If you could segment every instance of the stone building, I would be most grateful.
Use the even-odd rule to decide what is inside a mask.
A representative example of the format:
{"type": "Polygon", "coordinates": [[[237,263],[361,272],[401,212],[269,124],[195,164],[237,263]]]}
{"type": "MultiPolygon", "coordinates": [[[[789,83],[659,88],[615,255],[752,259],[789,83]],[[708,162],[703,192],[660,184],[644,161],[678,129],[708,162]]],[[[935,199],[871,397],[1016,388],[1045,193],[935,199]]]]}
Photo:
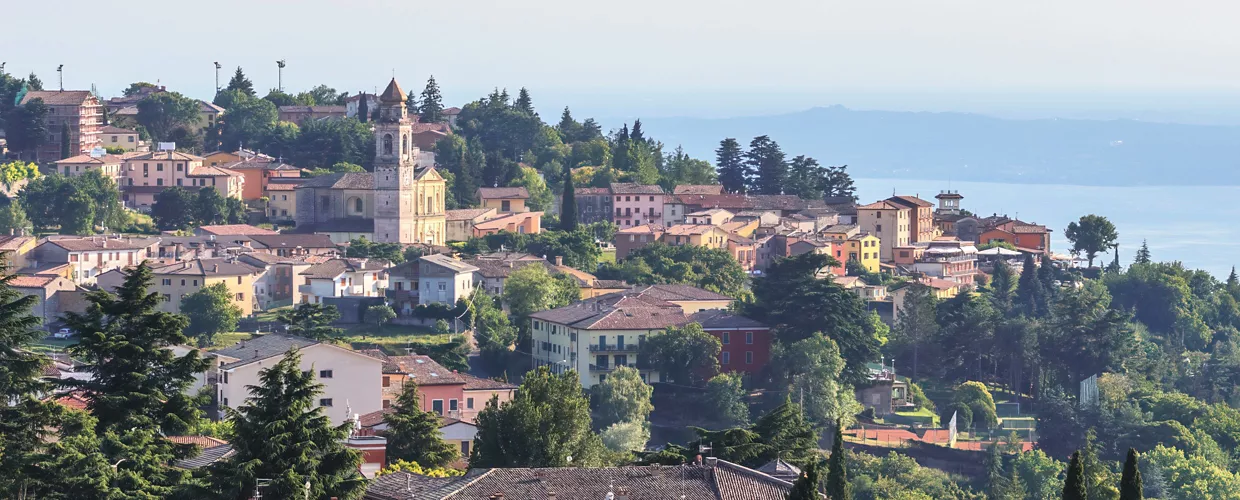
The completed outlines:
{"type": "Polygon", "coordinates": [[[420,151],[411,138],[414,121],[407,115],[406,96],[393,78],[379,99],[378,115],[374,121],[375,151],[374,171],[370,173],[345,173],[317,177],[296,188],[296,214],[297,232],[328,234],[338,241],[364,236],[371,241],[382,242],[443,244],[446,240],[445,201],[445,181],[432,166],[418,168],[417,163],[420,151]]]}

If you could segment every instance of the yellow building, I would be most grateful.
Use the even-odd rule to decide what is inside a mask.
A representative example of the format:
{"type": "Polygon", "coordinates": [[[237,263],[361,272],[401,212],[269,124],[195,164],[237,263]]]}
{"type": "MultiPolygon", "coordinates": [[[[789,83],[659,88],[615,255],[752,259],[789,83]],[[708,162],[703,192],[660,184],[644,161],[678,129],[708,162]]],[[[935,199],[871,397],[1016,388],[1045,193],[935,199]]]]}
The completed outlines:
{"type": "Polygon", "coordinates": [[[108,148],[120,148],[127,152],[134,151],[143,145],[139,138],[138,131],[107,125],[102,127],[100,133],[100,137],[103,147],[108,148]]]}
{"type": "Polygon", "coordinates": [[[869,233],[857,233],[844,241],[844,251],[847,260],[854,260],[860,263],[867,271],[872,273],[879,272],[880,264],[880,252],[881,242],[879,238],[869,233]]]}
{"type": "Polygon", "coordinates": [[[247,160],[254,161],[275,161],[275,157],[244,149],[232,152],[222,151],[218,151],[207,154],[203,160],[203,164],[209,166],[223,166],[238,162],[247,160]]]}
{"type": "Polygon", "coordinates": [[[481,208],[494,208],[503,213],[508,213],[525,212],[529,210],[526,206],[526,202],[530,196],[526,187],[494,187],[488,188],[484,187],[478,189],[477,194],[481,204],[481,208]]]}
{"type": "Polygon", "coordinates": [[[664,233],[661,239],[665,244],[675,246],[690,245],[721,249],[727,248],[728,232],[717,226],[707,225],[681,224],[668,228],[664,233]]]}
{"type": "Polygon", "coordinates": [[[166,312],[181,313],[181,299],[208,286],[220,283],[226,284],[234,304],[240,308],[243,316],[251,316],[254,310],[254,282],[260,270],[243,264],[222,259],[195,259],[154,268],[152,292],[159,294],[162,300],[159,309],[166,312]]]}
{"type": "Polygon", "coordinates": [[[93,156],[86,154],[63,159],[55,162],[55,172],[69,177],[82,175],[92,170],[98,170],[105,176],[110,178],[119,183],[122,166],[124,161],[122,157],[113,155],[93,156]]]}
{"type": "Polygon", "coordinates": [[[296,219],[296,190],[297,184],[287,183],[269,183],[263,195],[268,198],[267,212],[269,220],[276,222],[290,222],[296,219]]]}

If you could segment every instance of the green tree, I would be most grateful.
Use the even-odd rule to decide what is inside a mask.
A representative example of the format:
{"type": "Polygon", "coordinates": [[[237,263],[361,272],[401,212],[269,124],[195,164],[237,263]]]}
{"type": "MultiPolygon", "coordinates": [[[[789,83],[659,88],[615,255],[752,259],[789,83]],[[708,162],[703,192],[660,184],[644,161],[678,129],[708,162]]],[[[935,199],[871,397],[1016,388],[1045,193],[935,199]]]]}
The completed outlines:
{"type": "Polygon", "coordinates": [[[555,278],[543,265],[528,265],[511,272],[504,285],[503,299],[514,317],[519,318],[523,324],[532,313],[564,306],[579,299],[581,291],[573,282],[555,278]]]}
{"type": "MultiPolygon", "coordinates": [[[[374,136],[369,127],[356,119],[348,118],[340,120],[312,120],[303,122],[299,127],[300,132],[295,146],[286,158],[301,168],[319,169],[329,168],[334,172],[344,171],[337,165],[343,163],[366,167],[373,164],[374,148],[373,144],[374,136]]],[[[350,167],[348,171],[365,172],[364,168],[358,171],[350,167]]]]}
{"type": "Polygon", "coordinates": [[[317,340],[325,340],[341,334],[341,329],[330,326],[341,317],[336,307],[331,305],[303,303],[293,308],[280,311],[277,316],[277,321],[285,325],[287,333],[317,340]]]}
{"type": "Polygon", "coordinates": [[[350,423],[335,426],[318,405],[315,397],[322,392],[322,385],[314,382],[314,372],[301,370],[301,353],[291,349],[278,363],[260,372],[261,386],[247,386],[250,396],[241,407],[228,411],[234,437],[231,441],[235,454],[211,465],[207,473],[207,489],[213,498],[228,499],[250,498],[260,487],[263,496],[278,498],[297,498],[305,493],[308,482],[310,498],[359,499],[364,492],[367,481],[356,472],[362,461],[359,452],[347,447],[342,441],[349,435],[350,423]],[[257,484],[260,478],[268,481],[262,485],[257,484]]]}
{"type": "Polygon", "coordinates": [[[1072,253],[1084,252],[1091,268],[1097,254],[1106,251],[1112,247],[1118,238],[1116,227],[1105,217],[1092,214],[1081,217],[1077,222],[1069,223],[1064,235],[1072,244],[1072,253]]]}
{"type": "Polygon", "coordinates": [[[631,421],[640,422],[645,421],[653,409],[652,403],[653,387],[642,380],[637,369],[625,366],[616,368],[605,380],[592,388],[594,402],[598,409],[598,426],[606,427],[616,423],[631,421]]]}
{"type": "Polygon", "coordinates": [[[823,179],[825,171],[815,158],[799,155],[792,159],[788,166],[787,177],[787,184],[782,192],[789,194],[793,194],[805,199],[823,199],[823,179]]]}
{"type": "Polygon", "coordinates": [[[396,318],[396,312],[389,306],[385,304],[377,304],[367,308],[364,316],[366,321],[374,325],[376,329],[396,318]]]}
{"type": "Polygon", "coordinates": [[[901,307],[896,315],[896,320],[891,332],[891,349],[902,354],[911,352],[911,380],[920,380],[920,355],[925,345],[936,337],[939,330],[936,315],[939,301],[929,286],[918,283],[912,283],[907,287],[901,307]]]}
{"type": "Polygon", "coordinates": [[[777,458],[781,458],[797,464],[805,464],[817,459],[817,450],[818,438],[813,426],[804,419],[802,408],[787,397],[782,404],[770,410],[756,421],[752,429],[760,438],[760,442],[765,445],[765,450],[759,459],[764,463],[777,458]]]}
{"type": "Polygon", "coordinates": [[[147,82],[136,82],[130,84],[122,93],[123,96],[130,97],[137,95],[143,92],[147,89],[154,91],[158,89],[157,85],[147,82]]]}
{"type": "Polygon", "coordinates": [[[404,460],[417,463],[425,467],[443,467],[456,460],[459,455],[455,447],[443,440],[440,431],[440,417],[435,413],[421,410],[421,403],[416,384],[411,381],[405,383],[390,412],[384,417],[388,427],[382,434],[388,439],[388,461],[404,460]]]}
{"type": "Polygon", "coordinates": [[[244,75],[242,68],[238,66],[233,76],[229,81],[226,90],[231,91],[238,91],[250,97],[254,97],[255,95],[252,82],[244,75]]]}
{"type": "Polygon", "coordinates": [[[667,379],[677,384],[699,386],[715,376],[719,371],[718,358],[722,349],[719,339],[705,332],[697,322],[680,327],[669,327],[662,332],[657,332],[649,336],[641,347],[641,358],[654,367],[667,379]]]}
{"type": "Polygon", "coordinates": [[[159,311],[160,295],[147,292],[153,278],[150,267],[141,264],[124,272],[124,281],[114,292],[94,291],[85,295],[88,304],[84,313],[69,312],[64,316],[65,325],[80,335],[79,343],[69,349],[75,358],[85,361],[90,378],[59,380],[63,388],[80,392],[87,402],[87,409],[97,421],[96,430],[105,442],[101,447],[111,463],[125,457],[135,462],[126,466],[114,485],[128,495],[145,495],[135,498],[156,498],[165,496],[187,479],[187,472],[170,466],[173,459],[186,457],[193,448],[172,443],[163,436],[184,434],[200,421],[200,398],[187,393],[196,376],[207,369],[208,364],[195,350],[179,357],[169,349],[188,341],[182,332],[188,322],[183,316],[159,311]]]}
{"type": "Polygon", "coordinates": [[[532,103],[532,99],[529,92],[525,87],[521,87],[519,91],[517,99],[513,103],[514,108],[530,115],[536,115],[532,103]]]}
{"type": "Polygon", "coordinates": [[[60,145],[60,159],[66,159],[73,155],[73,152],[71,146],[71,138],[68,123],[63,123],[60,133],[61,142],[60,145]]]}
{"type": "Polygon", "coordinates": [[[1142,244],[1134,258],[1134,264],[1149,264],[1152,262],[1151,257],[1151,253],[1149,249],[1147,240],[1143,240],[1142,244]]]}
{"type": "Polygon", "coordinates": [[[996,408],[993,398],[984,384],[974,381],[968,381],[956,387],[953,394],[953,403],[968,406],[972,414],[973,423],[982,429],[987,430],[995,428],[998,424],[996,408]]]}
{"type": "Polygon", "coordinates": [[[563,110],[560,122],[556,125],[556,129],[565,143],[572,143],[582,140],[582,125],[573,118],[567,105],[563,110]]]}
{"type": "Polygon", "coordinates": [[[644,421],[621,421],[609,426],[600,433],[600,439],[606,448],[614,452],[631,452],[644,450],[650,438],[649,422],[644,421]]]}
{"type": "Polygon", "coordinates": [[[357,258],[365,258],[382,259],[394,264],[399,264],[405,262],[404,251],[401,244],[397,243],[376,243],[368,240],[363,236],[358,238],[350,240],[346,252],[346,257],[357,258]]]}
{"type": "MultiPolygon", "coordinates": [[[[147,130],[153,140],[158,141],[170,141],[174,139],[173,131],[179,128],[183,129],[191,127],[199,120],[200,106],[197,100],[187,97],[175,92],[158,92],[150,95],[138,102],[137,123],[147,130]]],[[[182,143],[181,147],[188,146],[182,143]]]]}
{"type": "Polygon", "coordinates": [[[778,367],[775,372],[780,374],[790,394],[798,394],[808,418],[820,426],[834,423],[851,424],[855,415],[863,409],[856,399],[852,386],[840,383],[840,377],[845,365],[837,344],[819,332],[811,337],[787,344],[776,343],[771,366],[778,367]]]}
{"type": "Polygon", "coordinates": [[[854,201],[857,199],[855,186],[852,178],[847,172],[847,165],[841,166],[828,166],[822,181],[822,189],[825,196],[850,199],[854,201]]]}
{"type": "MultiPolygon", "coordinates": [[[[276,124],[278,117],[278,111],[275,105],[266,100],[255,98],[251,95],[237,91],[224,91],[231,92],[232,101],[231,106],[227,106],[226,116],[222,118],[222,124],[220,132],[220,141],[223,147],[228,150],[243,147],[253,147],[263,139],[276,124]]],[[[298,163],[299,166],[313,168],[313,165],[298,163]]]]}
{"type": "Polygon", "coordinates": [[[788,166],[785,155],[779,145],[768,136],[762,135],[754,138],[749,145],[749,149],[745,154],[745,161],[748,167],[754,174],[752,181],[752,192],[759,194],[781,194],[785,186],[788,175],[788,166]]]}
{"type": "MultiPolygon", "coordinates": [[[[619,264],[605,263],[595,274],[602,279],[615,279],[638,285],[665,284],[682,284],[691,285],[736,298],[746,298],[748,294],[748,274],[727,251],[694,245],[668,245],[661,243],[654,243],[642,247],[632,252],[619,264]]],[[[600,238],[604,241],[611,241],[612,237],[600,238]]]]}
{"type": "Polygon", "coordinates": [[[707,414],[713,416],[717,420],[728,425],[747,425],[749,421],[749,409],[746,400],[747,394],[744,389],[742,377],[736,372],[727,372],[715,376],[708,381],[706,391],[707,414]]]}
{"type": "Polygon", "coordinates": [[[588,399],[582,393],[578,374],[571,370],[554,376],[545,365],[527,374],[512,400],[501,404],[496,397],[491,399],[477,417],[477,431],[470,463],[470,468],[503,467],[554,467],[577,466],[587,467],[601,465],[602,443],[598,436],[592,433],[588,399]]]}
{"type": "Polygon", "coordinates": [[[418,111],[421,122],[428,123],[432,123],[444,121],[442,97],[439,87],[432,74],[428,79],[427,83],[421,95],[419,110],[418,111]]]}
{"type": "Polygon", "coordinates": [[[1000,260],[995,264],[990,282],[988,286],[991,298],[997,310],[1005,313],[1012,308],[1016,282],[1010,267],[1004,261],[1000,260]]]}
{"type": "Polygon", "coordinates": [[[835,433],[830,456],[828,460],[828,470],[826,490],[827,495],[830,500],[851,500],[852,496],[851,486],[848,479],[847,468],[845,461],[844,441],[842,433],[843,425],[838,423],[834,429],[835,433]]]}
{"type": "Polygon", "coordinates": [[[1046,499],[1053,499],[1059,497],[1064,489],[1062,480],[1060,476],[1065,469],[1065,464],[1049,456],[1043,450],[1034,450],[1027,452],[1022,452],[1013,460],[1011,466],[1025,487],[1027,498],[1046,499]]]}
{"type": "Polygon", "coordinates": [[[39,158],[28,153],[34,153],[46,142],[49,135],[46,118],[49,112],[49,108],[41,98],[35,98],[21,105],[15,105],[6,112],[3,120],[5,125],[7,145],[9,149],[22,153],[19,157],[23,156],[44,161],[52,159],[39,158]]]}
{"type": "Polygon", "coordinates": [[[179,186],[167,187],[155,195],[155,201],[151,208],[151,215],[157,227],[162,230],[183,230],[188,228],[196,222],[197,193],[179,186]]]}
{"type": "Polygon", "coordinates": [[[537,170],[531,167],[520,167],[520,176],[511,183],[511,187],[525,187],[531,196],[527,200],[527,204],[531,210],[539,211],[543,211],[551,208],[554,201],[553,196],[537,170]]]}
{"type": "Polygon", "coordinates": [[[802,470],[802,474],[794,481],[790,490],[785,498],[788,500],[818,500],[822,497],[819,492],[820,475],[819,468],[819,462],[816,460],[810,463],[802,470]]]}
{"type": "Polygon", "coordinates": [[[1045,297],[1045,292],[1042,287],[1042,282],[1038,276],[1038,266],[1032,254],[1026,254],[1025,259],[1016,290],[1017,307],[1028,317],[1042,317],[1049,313],[1048,309],[1049,305],[1045,297]]]}
{"type": "Polygon", "coordinates": [[[210,225],[226,222],[227,216],[227,202],[214,187],[201,187],[194,198],[194,203],[191,207],[195,224],[200,225],[210,225]]]}
{"type": "Polygon", "coordinates": [[[1087,500],[1086,478],[1079,451],[1073,453],[1067,471],[1067,477],[1065,478],[1062,500],[1087,500]]]}
{"type": "Polygon", "coordinates": [[[207,347],[214,344],[215,335],[235,331],[242,314],[241,308],[234,303],[232,293],[225,283],[215,283],[188,295],[181,299],[181,311],[190,320],[184,332],[189,336],[197,339],[199,346],[207,347]]]}
{"type": "Polygon", "coordinates": [[[1127,457],[1123,471],[1120,488],[1120,500],[1141,500],[1144,498],[1142,485],[1141,474],[1138,468],[1138,455],[1135,449],[1129,448],[1127,457]]]}
{"type": "Polygon", "coordinates": [[[570,232],[574,231],[578,228],[577,207],[575,196],[575,189],[572,177],[571,168],[566,166],[564,169],[564,175],[565,179],[560,210],[560,230],[570,232]]]}
{"type": "Polygon", "coordinates": [[[1087,494],[1087,498],[1098,500],[1119,500],[1120,492],[1116,486],[1119,479],[1116,475],[1101,458],[1095,444],[1095,434],[1092,429],[1086,432],[1085,447],[1081,450],[1080,461],[1083,469],[1087,494]]]}
{"type": "Polygon", "coordinates": [[[11,201],[0,206],[0,234],[24,234],[32,228],[31,224],[26,215],[20,203],[16,201],[11,201]]]}
{"type": "Polygon", "coordinates": [[[716,151],[716,165],[719,180],[726,192],[733,193],[745,193],[752,173],[745,161],[745,154],[737,140],[733,138],[728,138],[721,141],[719,147],[716,151]]]}
{"type": "Polygon", "coordinates": [[[691,158],[680,145],[673,152],[665,156],[663,163],[664,167],[662,177],[664,187],[670,191],[677,185],[708,185],[717,183],[717,177],[715,169],[708,161],[691,158]]]}

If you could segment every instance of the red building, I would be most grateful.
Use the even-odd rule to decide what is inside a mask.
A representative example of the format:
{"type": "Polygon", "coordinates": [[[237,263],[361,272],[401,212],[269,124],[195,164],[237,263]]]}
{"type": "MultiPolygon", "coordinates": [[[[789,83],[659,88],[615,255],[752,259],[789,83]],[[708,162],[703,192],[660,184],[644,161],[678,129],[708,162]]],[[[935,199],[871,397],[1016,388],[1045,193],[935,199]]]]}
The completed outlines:
{"type": "Polygon", "coordinates": [[[722,345],[720,356],[720,367],[722,372],[742,372],[748,374],[755,374],[761,371],[770,361],[773,338],[770,328],[754,320],[724,311],[712,310],[695,313],[692,318],[701,324],[704,330],[719,339],[722,345]]]}

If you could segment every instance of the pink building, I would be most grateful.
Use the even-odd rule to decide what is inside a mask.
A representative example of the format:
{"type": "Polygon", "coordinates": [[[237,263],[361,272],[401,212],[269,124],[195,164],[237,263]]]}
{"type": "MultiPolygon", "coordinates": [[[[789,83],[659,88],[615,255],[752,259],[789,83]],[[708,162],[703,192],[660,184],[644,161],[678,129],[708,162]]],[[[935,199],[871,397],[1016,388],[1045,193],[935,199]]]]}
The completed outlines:
{"type": "Polygon", "coordinates": [[[643,185],[632,183],[613,183],[610,188],[613,199],[614,215],[612,219],[621,229],[645,224],[660,223],[662,219],[662,211],[667,195],[659,185],[643,185]]]}

